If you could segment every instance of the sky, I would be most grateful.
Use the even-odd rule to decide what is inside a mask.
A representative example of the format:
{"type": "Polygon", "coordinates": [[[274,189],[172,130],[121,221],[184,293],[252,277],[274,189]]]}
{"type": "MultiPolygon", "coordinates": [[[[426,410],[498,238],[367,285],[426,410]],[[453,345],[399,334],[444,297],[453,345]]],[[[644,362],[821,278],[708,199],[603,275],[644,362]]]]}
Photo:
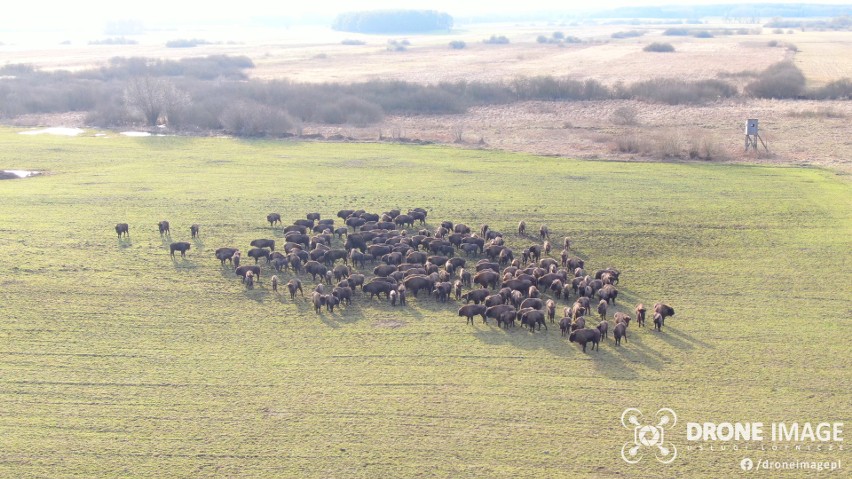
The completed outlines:
{"type": "Polygon", "coordinates": [[[145,23],[169,23],[189,19],[199,22],[244,22],[250,19],[264,16],[300,18],[322,15],[328,16],[347,11],[357,10],[409,8],[445,11],[458,18],[486,12],[495,14],[516,13],[527,13],[535,11],[576,12],[607,9],[620,6],[659,5],[790,3],[848,4],[849,0],[792,1],[778,0],[751,0],[747,2],[728,0],[682,0],[678,1],[628,0],[596,0],[592,2],[573,2],[569,0],[492,0],[487,2],[470,0],[255,0],[145,0],[138,2],[127,2],[120,0],[61,0],[15,2],[14,10],[7,10],[0,20],[0,29],[28,29],[38,25],[48,28],[81,29],[104,24],[109,20],[137,19],[145,23]]]}

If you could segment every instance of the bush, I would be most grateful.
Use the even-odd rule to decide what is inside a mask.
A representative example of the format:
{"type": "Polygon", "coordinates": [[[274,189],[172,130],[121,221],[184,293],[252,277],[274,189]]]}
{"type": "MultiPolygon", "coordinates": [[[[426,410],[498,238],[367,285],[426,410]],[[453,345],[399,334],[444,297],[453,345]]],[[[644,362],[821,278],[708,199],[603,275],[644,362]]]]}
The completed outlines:
{"type": "Polygon", "coordinates": [[[550,39],[544,35],[539,35],[536,40],[537,40],[538,43],[544,44],[549,43],[549,41],[550,39]]]}
{"type": "Polygon", "coordinates": [[[560,40],[564,39],[565,37],[564,33],[560,31],[555,31],[557,32],[553,32],[552,37],[553,39],[560,40]]]}
{"type": "Polygon", "coordinates": [[[466,42],[465,42],[461,40],[454,40],[450,42],[449,43],[449,47],[453,49],[464,49],[466,46],[466,42]]]}
{"type": "Polygon", "coordinates": [[[815,89],[809,96],[815,99],[824,99],[847,100],[852,98],[852,81],[848,78],[843,78],[832,82],[822,87],[815,89]]]}
{"type": "Polygon", "coordinates": [[[243,102],[231,106],[223,112],[221,122],[226,132],[239,136],[255,137],[260,136],[282,136],[294,127],[294,123],[287,113],[279,109],[261,104],[243,102]]]}
{"type": "Polygon", "coordinates": [[[341,44],[346,45],[365,45],[366,43],[365,41],[356,39],[345,39],[341,41],[341,44]]]}
{"type": "Polygon", "coordinates": [[[651,52],[674,52],[675,48],[671,44],[667,43],[654,42],[644,47],[642,51],[651,52]]]}
{"type": "Polygon", "coordinates": [[[165,45],[168,48],[190,48],[195,47],[199,45],[205,45],[211,43],[207,41],[202,39],[180,39],[176,40],[167,41],[165,45]]]}
{"type": "Polygon", "coordinates": [[[646,32],[635,30],[628,31],[622,31],[611,34],[611,38],[617,39],[626,38],[638,37],[644,35],[646,32]]]}
{"type": "Polygon", "coordinates": [[[490,38],[483,40],[483,43],[490,44],[508,44],[510,40],[506,37],[501,35],[501,36],[492,35],[490,38]]]}
{"type": "Polygon", "coordinates": [[[407,46],[411,43],[406,40],[401,41],[393,39],[394,40],[389,40],[386,49],[389,51],[407,51],[407,46]]]}
{"type": "Polygon", "coordinates": [[[769,47],[777,47],[779,43],[777,40],[772,40],[767,43],[768,48],[769,47]]]}
{"type": "Polygon", "coordinates": [[[714,38],[714,35],[710,32],[705,30],[701,30],[694,33],[693,36],[696,38],[714,38]]]}
{"type": "Polygon", "coordinates": [[[722,80],[700,80],[692,82],[674,79],[653,79],[633,84],[626,88],[626,93],[632,98],[669,104],[673,105],[680,104],[689,104],[704,103],[734,96],[738,93],[736,87],[722,80]]]}
{"type": "Polygon", "coordinates": [[[663,33],[663,35],[670,36],[687,36],[690,34],[690,30],[685,28],[667,28],[663,33]]]}
{"type": "Polygon", "coordinates": [[[622,106],[613,111],[613,112],[610,116],[611,121],[615,124],[620,125],[636,125],[638,122],[638,112],[636,108],[629,106],[622,106]]]}
{"type": "Polygon", "coordinates": [[[770,66],[759,75],[757,79],[750,83],[746,87],[746,92],[754,97],[761,98],[796,98],[803,92],[805,85],[805,78],[802,72],[791,62],[781,62],[770,66]]]}

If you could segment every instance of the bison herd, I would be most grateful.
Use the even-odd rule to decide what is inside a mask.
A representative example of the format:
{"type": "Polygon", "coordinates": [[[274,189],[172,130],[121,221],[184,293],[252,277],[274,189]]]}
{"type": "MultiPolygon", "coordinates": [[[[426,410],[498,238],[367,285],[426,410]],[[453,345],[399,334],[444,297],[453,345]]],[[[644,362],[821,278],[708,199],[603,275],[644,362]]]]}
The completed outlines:
{"type": "MultiPolygon", "coordinates": [[[[291,276],[286,286],[292,301],[298,296],[310,301],[316,313],[350,305],[357,290],[364,300],[387,300],[391,306],[405,306],[409,296],[418,297],[421,292],[441,303],[459,302],[458,315],[472,325],[476,316],[486,323],[492,318],[500,329],[515,328],[516,322],[533,333],[558,323],[562,336],[586,349],[588,344],[594,350],[611,332],[616,346],[627,340],[628,326],[634,318],[639,328],[645,325],[646,306],[639,304],[630,313],[609,311],[616,306],[621,271],[610,268],[586,272],[584,260],[571,254],[572,240],[565,236],[559,257],[552,256],[551,233],[547,225],[541,225],[536,240],[527,236],[526,222],[520,221],[513,242],[526,241],[526,246],[512,249],[504,241],[509,237],[483,223],[476,232],[467,225],[444,221],[427,228],[425,208],[414,208],[405,213],[393,209],[380,214],[351,209],[340,210],[336,216],[345,226],[335,227],[335,219],[322,219],[320,213],[311,213],[283,228],[280,213],[269,213],[266,218],[271,228],[281,228],[277,239],[260,238],[250,242],[245,263],[240,248],[220,247],[213,253],[223,268],[230,266],[248,289],[261,282],[262,268],[274,270],[270,282],[272,291],[278,294],[279,274],[291,276]],[[301,279],[308,276],[317,284],[306,298],[301,279]],[[556,319],[557,304],[565,301],[562,318],[556,319]]],[[[661,331],[666,317],[675,315],[674,308],[658,302],[652,309],[654,330],[661,331]]],[[[178,251],[184,257],[191,243],[175,242],[170,244],[171,257],[178,251]]],[[[129,235],[129,225],[120,222],[115,228],[119,238],[129,235]]],[[[160,221],[158,227],[161,236],[170,236],[169,221],[160,221]]],[[[200,227],[195,223],[190,227],[192,238],[198,237],[200,227]]]]}

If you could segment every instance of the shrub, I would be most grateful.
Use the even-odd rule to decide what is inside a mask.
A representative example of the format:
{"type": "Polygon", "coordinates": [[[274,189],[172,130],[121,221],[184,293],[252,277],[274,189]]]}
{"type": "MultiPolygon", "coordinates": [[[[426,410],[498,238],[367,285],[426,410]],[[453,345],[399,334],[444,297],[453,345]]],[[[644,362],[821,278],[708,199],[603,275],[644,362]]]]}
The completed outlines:
{"type": "Polygon", "coordinates": [[[568,36],[564,38],[564,42],[567,43],[582,43],[582,39],[578,37],[574,36],[568,36]]]}
{"type": "Polygon", "coordinates": [[[692,35],[696,38],[714,38],[714,35],[710,32],[705,30],[701,30],[701,31],[696,32],[692,35]]]}
{"type": "Polygon", "coordinates": [[[674,52],[675,50],[671,44],[667,43],[654,42],[644,47],[642,51],[651,52],[674,52]]]}
{"type": "Polygon", "coordinates": [[[365,45],[366,43],[365,41],[356,39],[345,39],[341,41],[341,44],[346,45],[365,45]]]}
{"type": "Polygon", "coordinates": [[[759,75],[757,79],[750,83],[746,87],[746,92],[754,97],[761,98],[796,98],[803,92],[805,85],[805,78],[802,72],[791,62],[781,62],[770,66],[759,75]]]}
{"type": "Polygon", "coordinates": [[[687,36],[690,34],[690,30],[685,28],[667,28],[663,33],[663,35],[670,36],[687,36]]]}
{"type": "Polygon", "coordinates": [[[620,125],[636,125],[638,122],[638,112],[636,108],[629,106],[622,106],[613,111],[613,112],[610,116],[611,121],[615,124],[620,125]]]}
{"type": "Polygon", "coordinates": [[[490,38],[483,40],[483,43],[490,44],[508,44],[510,40],[506,37],[501,35],[501,36],[492,35],[490,38]]]}
{"type": "Polygon", "coordinates": [[[261,104],[242,102],[228,107],[222,114],[221,123],[227,132],[239,136],[281,136],[286,133],[293,127],[294,123],[287,113],[279,109],[261,104]]]}
{"type": "Polygon", "coordinates": [[[560,31],[555,31],[557,32],[553,32],[552,37],[553,39],[560,40],[564,39],[565,37],[564,33],[560,31]]]}
{"type": "Polygon", "coordinates": [[[652,79],[633,84],[626,88],[628,95],[633,98],[675,105],[680,104],[689,104],[702,103],[735,96],[738,92],[733,85],[721,80],[710,80],[686,81],[674,79],[652,79]]]}
{"type": "Polygon", "coordinates": [[[449,47],[453,49],[464,49],[466,46],[466,42],[465,42],[461,40],[454,40],[450,42],[449,43],[449,47]]]}
{"type": "Polygon", "coordinates": [[[544,35],[539,35],[536,40],[537,40],[538,43],[545,44],[549,42],[549,38],[544,35]]]}
{"type": "Polygon", "coordinates": [[[811,92],[809,96],[815,99],[834,99],[839,100],[852,98],[852,81],[848,78],[843,78],[832,82],[811,92]]]}
{"type": "Polygon", "coordinates": [[[207,41],[202,39],[180,39],[176,40],[167,41],[165,45],[168,48],[190,48],[195,47],[199,45],[205,45],[211,43],[207,41]]]}
{"type": "Polygon", "coordinates": [[[407,51],[407,46],[411,43],[406,40],[402,41],[393,39],[394,40],[389,40],[386,49],[389,51],[407,51]]]}
{"type": "Polygon", "coordinates": [[[769,47],[777,47],[779,43],[777,40],[772,40],[767,43],[768,48],[769,47]]]}
{"type": "Polygon", "coordinates": [[[632,30],[628,31],[622,31],[611,34],[611,38],[619,39],[624,38],[628,38],[637,37],[641,36],[645,34],[645,32],[637,30],[632,30]]]}

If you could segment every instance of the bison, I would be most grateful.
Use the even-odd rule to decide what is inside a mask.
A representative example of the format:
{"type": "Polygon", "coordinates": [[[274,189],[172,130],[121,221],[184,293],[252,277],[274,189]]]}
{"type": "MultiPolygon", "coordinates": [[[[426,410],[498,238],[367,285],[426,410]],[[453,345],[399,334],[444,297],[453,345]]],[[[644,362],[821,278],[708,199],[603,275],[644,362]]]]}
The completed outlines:
{"type": "Polygon", "coordinates": [[[258,248],[269,248],[271,252],[275,250],[275,241],[268,239],[256,239],[250,242],[250,246],[258,248]]]}
{"type": "Polygon", "coordinates": [[[269,213],[266,218],[269,223],[271,228],[275,223],[281,224],[281,217],[279,213],[269,213]]]}
{"type": "Polygon", "coordinates": [[[621,340],[622,338],[626,339],[627,337],[626,331],[627,331],[627,323],[617,323],[614,328],[614,334],[615,342],[616,346],[620,345],[621,340]]]}
{"type": "Polygon", "coordinates": [[[486,315],[487,307],[481,304],[468,304],[459,308],[458,313],[459,316],[465,316],[470,324],[473,324],[473,316],[480,315],[484,323],[487,323],[486,315]]]}
{"type": "Polygon", "coordinates": [[[234,255],[237,251],[237,249],[224,247],[216,250],[215,253],[215,257],[221,261],[221,265],[224,266],[226,261],[233,263],[233,259],[234,255]]]}
{"type": "Polygon", "coordinates": [[[199,234],[200,230],[200,226],[197,224],[192,224],[190,227],[191,237],[193,238],[197,238],[199,234]]]}
{"type": "Polygon", "coordinates": [[[173,259],[177,250],[181,253],[181,257],[185,258],[186,251],[190,249],[190,243],[186,242],[175,242],[170,244],[170,254],[173,259]]]}
{"type": "Polygon", "coordinates": [[[675,310],[671,307],[663,303],[656,303],[654,306],[654,310],[655,314],[661,315],[663,323],[666,317],[673,316],[675,315],[675,310]]]}
{"type": "Polygon", "coordinates": [[[117,234],[119,239],[123,236],[128,237],[129,235],[129,225],[126,223],[119,223],[115,225],[115,230],[117,234]]]}
{"type": "Polygon", "coordinates": [[[288,282],[287,287],[291,297],[291,300],[294,300],[296,291],[298,291],[304,297],[301,283],[302,282],[298,279],[293,278],[288,282]]]}
{"type": "Polygon", "coordinates": [[[253,276],[259,281],[261,274],[261,269],[259,266],[249,265],[245,265],[239,267],[235,269],[235,275],[242,277],[242,281],[245,282],[245,277],[248,272],[252,272],[253,276]]]}
{"type": "Polygon", "coordinates": [[[587,343],[592,342],[592,350],[597,348],[599,351],[599,344],[601,337],[601,333],[598,329],[592,328],[586,328],[572,331],[569,336],[569,341],[578,343],[583,346],[583,351],[585,354],[587,343]]]}
{"type": "Polygon", "coordinates": [[[645,317],[646,309],[642,303],[640,303],[635,308],[637,324],[641,327],[643,327],[645,323],[645,317]]]}
{"type": "Polygon", "coordinates": [[[168,221],[161,221],[158,223],[158,227],[160,235],[170,235],[170,226],[168,221]]]}

